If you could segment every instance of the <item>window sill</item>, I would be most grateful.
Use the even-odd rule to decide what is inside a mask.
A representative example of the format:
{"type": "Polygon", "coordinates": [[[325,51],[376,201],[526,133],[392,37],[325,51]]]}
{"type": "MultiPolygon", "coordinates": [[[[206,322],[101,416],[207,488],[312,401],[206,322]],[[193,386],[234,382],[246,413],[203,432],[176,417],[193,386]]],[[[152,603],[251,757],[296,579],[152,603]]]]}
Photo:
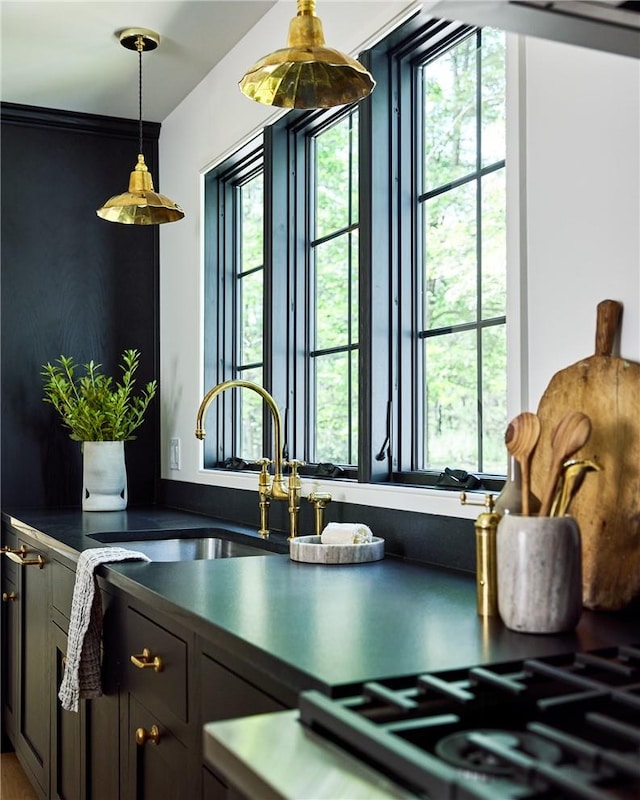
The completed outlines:
{"type": "MultiPolygon", "coordinates": [[[[406,486],[395,484],[359,484],[354,481],[344,480],[323,480],[312,477],[302,478],[302,496],[306,497],[311,492],[328,492],[336,502],[363,505],[374,507],[469,519],[476,519],[484,502],[486,491],[466,492],[472,504],[462,505],[459,492],[419,486],[406,486]]],[[[208,485],[257,492],[257,475],[223,470],[199,470],[200,483],[208,485]]]]}

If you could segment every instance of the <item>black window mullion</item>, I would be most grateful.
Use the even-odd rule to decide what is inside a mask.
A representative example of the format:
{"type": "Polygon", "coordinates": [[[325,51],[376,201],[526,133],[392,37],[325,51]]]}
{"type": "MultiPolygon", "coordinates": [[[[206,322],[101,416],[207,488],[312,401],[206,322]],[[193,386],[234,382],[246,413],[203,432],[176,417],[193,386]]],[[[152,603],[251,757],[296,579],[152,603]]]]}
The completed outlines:
{"type": "Polygon", "coordinates": [[[313,142],[303,129],[291,134],[293,184],[295,188],[294,213],[294,236],[291,272],[291,278],[295,285],[295,294],[291,297],[295,315],[295,340],[291,352],[295,400],[295,443],[297,456],[308,462],[310,458],[316,417],[315,396],[311,386],[312,376],[307,366],[307,355],[310,350],[315,327],[312,298],[315,279],[315,259],[307,244],[314,232],[313,219],[315,204],[315,187],[309,165],[313,158],[313,142]]]}
{"type": "MultiPolygon", "coordinates": [[[[208,178],[204,184],[205,200],[205,225],[204,248],[205,269],[204,282],[204,305],[205,315],[204,338],[204,365],[203,376],[205,392],[218,382],[218,354],[219,332],[217,311],[221,301],[219,274],[221,239],[219,232],[219,222],[222,214],[221,205],[221,188],[218,182],[208,178]]],[[[205,427],[209,428],[209,433],[203,444],[204,466],[210,466],[216,461],[216,444],[218,437],[217,417],[210,413],[205,421],[205,427]]]]}
{"type": "MultiPolygon", "coordinates": [[[[218,382],[234,378],[235,346],[234,282],[233,265],[235,261],[235,238],[234,234],[235,216],[234,202],[235,198],[235,184],[225,182],[222,186],[223,204],[221,248],[219,255],[219,281],[223,312],[218,322],[218,327],[222,359],[218,367],[218,382]]],[[[234,397],[229,393],[218,398],[215,411],[218,432],[217,441],[216,463],[222,462],[227,456],[232,454],[235,435],[233,424],[233,411],[234,397]]]]}
{"type": "MultiPolygon", "coordinates": [[[[272,395],[284,415],[287,406],[290,402],[288,382],[289,365],[287,360],[290,344],[289,340],[291,329],[288,310],[290,302],[289,294],[290,264],[289,237],[283,234],[289,216],[287,212],[290,203],[288,176],[289,172],[287,131],[277,123],[264,129],[266,159],[264,169],[264,238],[265,242],[263,331],[264,386],[272,395]]],[[[272,424],[270,416],[264,408],[263,423],[265,454],[269,453],[273,459],[272,424]]],[[[291,430],[283,430],[283,435],[288,442],[291,430]]]]}
{"type": "Polygon", "coordinates": [[[476,223],[476,316],[477,320],[476,339],[476,382],[477,404],[477,436],[478,466],[481,473],[483,469],[483,357],[482,300],[482,145],[482,85],[481,62],[482,55],[481,44],[481,30],[475,32],[476,45],[475,50],[476,100],[476,223]]]}
{"type": "Polygon", "coordinates": [[[394,402],[394,449],[393,472],[417,469],[420,439],[418,432],[424,430],[421,396],[425,391],[423,363],[415,334],[422,327],[423,313],[423,274],[414,266],[422,262],[422,250],[424,246],[424,225],[420,214],[416,214],[415,199],[422,191],[422,177],[418,168],[421,164],[422,132],[421,73],[407,53],[392,57],[393,87],[391,122],[393,147],[391,155],[393,170],[392,187],[396,186],[393,199],[395,211],[392,218],[397,232],[397,259],[393,277],[397,284],[397,298],[395,340],[397,344],[397,367],[393,382],[394,402]]]}
{"type": "MultiPolygon", "coordinates": [[[[347,358],[347,380],[349,417],[348,421],[347,442],[348,461],[350,464],[357,463],[357,454],[354,454],[352,410],[354,406],[353,399],[354,392],[353,381],[353,352],[351,346],[353,342],[353,320],[352,316],[353,298],[353,274],[354,268],[352,254],[352,232],[346,234],[348,251],[347,255],[348,263],[347,275],[348,287],[347,303],[348,313],[348,322],[347,339],[349,347],[347,358]]],[[[349,115],[349,135],[348,204],[348,222],[350,229],[353,224],[353,182],[354,160],[353,123],[353,115],[349,115]]]]}
{"type": "Polygon", "coordinates": [[[361,55],[361,60],[376,77],[377,84],[374,92],[359,104],[359,294],[358,364],[359,368],[358,481],[366,483],[388,480],[392,470],[392,451],[388,439],[392,422],[388,413],[391,401],[392,367],[390,329],[395,318],[393,314],[395,285],[392,277],[397,263],[397,253],[393,245],[395,234],[390,220],[395,207],[392,186],[393,181],[391,163],[398,145],[389,118],[394,116],[394,85],[387,55],[374,49],[361,55]]]}
{"type": "Polygon", "coordinates": [[[478,323],[474,322],[461,323],[444,327],[424,330],[418,332],[417,336],[422,339],[449,334],[450,333],[473,330],[479,327],[484,328],[505,324],[506,318],[503,314],[500,316],[482,320],[478,323]]]}
{"type": "Polygon", "coordinates": [[[346,234],[348,234],[359,229],[359,223],[352,223],[342,228],[339,228],[321,237],[311,239],[309,243],[311,247],[316,247],[327,242],[340,237],[346,234]]]}
{"type": "Polygon", "coordinates": [[[503,159],[483,167],[481,166],[469,173],[449,182],[433,188],[418,195],[417,200],[420,202],[436,197],[453,189],[476,180],[478,177],[482,177],[505,167],[505,160],[503,159]]]}
{"type": "Polygon", "coordinates": [[[305,239],[309,244],[300,258],[306,280],[305,288],[306,332],[304,347],[305,365],[300,364],[301,371],[304,375],[304,394],[307,410],[307,423],[304,430],[304,452],[306,462],[316,461],[315,432],[317,424],[317,358],[318,354],[317,343],[317,312],[315,300],[317,293],[317,264],[316,253],[317,247],[333,237],[333,233],[322,237],[318,237],[315,222],[317,218],[317,197],[316,166],[317,148],[313,135],[301,136],[304,143],[304,162],[303,173],[306,179],[306,197],[304,225],[305,239]]]}

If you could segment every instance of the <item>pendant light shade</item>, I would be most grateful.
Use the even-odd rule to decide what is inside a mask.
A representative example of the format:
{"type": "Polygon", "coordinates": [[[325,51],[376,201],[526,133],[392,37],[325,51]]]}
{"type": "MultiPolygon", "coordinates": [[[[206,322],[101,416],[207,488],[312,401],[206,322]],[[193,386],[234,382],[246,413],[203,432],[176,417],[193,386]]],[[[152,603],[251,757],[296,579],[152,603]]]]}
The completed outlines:
{"type": "Polygon", "coordinates": [[[262,58],[247,72],[239,84],[241,91],[250,98],[265,105],[303,109],[326,108],[355,102],[369,95],[375,86],[375,82],[370,73],[355,59],[334,49],[326,47],[321,20],[315,14],[315,0],[297,0],[297,16],[290,21],[287,47],[262,58]]]}
{"type": "Polygon", "coordinates": [[[109,198],[102,207],[97,210],[97,215],[105,220],[124,224],[151,225],[176,221],[184,218],[184,211],[176,203],[165,196],[154,191],[152,176],[145,163],[142,149],[142,51],[155,49],[159,44],[159,35],[153,31],[141,29],[126,29],[120,36],[121,46],[137,51],[139,58],[139,137],[138,160],[134,169],[130,174],[128,192],[109,198]]]}
{"type": "Polygon", "coordinates": [[[144,161],[144,157],[141,152],[138,156],[138,163],[130,174],[128,192],[109,198],[97,212],[98,216],[108,221],[126,224],[149,225],[176,221],[184,218],[184,212],[178,205],[168,198],[154,191],[152,177],[144,161]]]}

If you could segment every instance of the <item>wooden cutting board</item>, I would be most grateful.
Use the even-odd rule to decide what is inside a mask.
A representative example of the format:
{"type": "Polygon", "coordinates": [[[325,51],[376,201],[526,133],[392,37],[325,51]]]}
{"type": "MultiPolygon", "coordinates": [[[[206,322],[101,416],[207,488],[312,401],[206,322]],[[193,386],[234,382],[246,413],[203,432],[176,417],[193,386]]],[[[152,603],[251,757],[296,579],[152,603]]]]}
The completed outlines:
{"type": "Polygon", "coordinates": [[[555,373],[542,397],[537,411],[541,424],[541,435],[531,463],[532,492],[541,498],[551,462],[551,437],[555,426],[568,410],[578,410],[588,415],[592,423],[591,437],[575,457],[593,459],[603,468],[600,472],[588,472],[569,509],[578,522],[582,536],[583,564],[583,603],[587,608],[613,610],[625,607],[640,591],[640,364],[612,356],[613,342],[619,327],[622,313],[621,303],[605,299],[597,307],[595,354],[555,373]]]}

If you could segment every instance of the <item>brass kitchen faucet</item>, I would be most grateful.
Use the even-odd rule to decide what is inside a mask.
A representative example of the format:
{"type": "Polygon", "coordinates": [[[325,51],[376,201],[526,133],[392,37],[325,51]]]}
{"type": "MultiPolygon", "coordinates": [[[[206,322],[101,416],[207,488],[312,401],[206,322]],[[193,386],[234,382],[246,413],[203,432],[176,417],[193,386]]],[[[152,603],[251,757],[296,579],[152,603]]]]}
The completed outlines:
{"type": "Polygon", "coordinates": [[[266,404],[273,418],[274,452],[273,462],[267,458],[258,459],[261,469],[258,481],[260,516],[259,534],[264,538],[269,537],[268,512],[271,500],[288,501],[289,525],[290,529],[289,540],[298,536],[298,525],[301,491],[301,483],[297,468],[304,462],[294,459],[283,462],[282,418],[274,398],[260,385],[242,380],[228,380],[214,386],[204,397],[197,412],[196,429],[195,436],[201,440],[207,435],[203,425],[203,418],[210,404],[217,395],[228,389],[235,388],[249,389],[259,394],[266,404]],[[288,483],[282,473],[283,465],[290,468],[288,483]],[[274,475],[270,475],[268,470],[270,463],[274,463],[274,475]]]}

